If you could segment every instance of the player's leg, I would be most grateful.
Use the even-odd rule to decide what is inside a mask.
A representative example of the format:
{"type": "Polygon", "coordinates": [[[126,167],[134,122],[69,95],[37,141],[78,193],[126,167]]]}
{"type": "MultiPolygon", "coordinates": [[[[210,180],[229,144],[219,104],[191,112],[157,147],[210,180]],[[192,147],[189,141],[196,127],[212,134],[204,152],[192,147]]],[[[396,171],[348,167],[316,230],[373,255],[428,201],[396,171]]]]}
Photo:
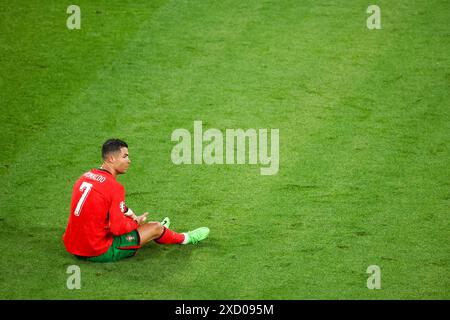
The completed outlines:
{"type": "Polygon", "coordinates": [[[137,230],[139,234],[140,240],[140,245],[142,246],[151,241],[158,238],[162,235],[164,231],[164,227],[162,226],[160,222],[149,222],[145,224],[138,227],[137,230]]]}
{"type": "MultiPolygon", "coordinates": [[[[203,240],[207,237],[209,233],[209,229],[204,227],[185,233],[177,233],[165,226],[167,221],[164,218],[163,225],[158,222],[150,222],[146,224],[139,226],[137,230],[139,234],[140,238],[140,245],[142,246],[151,241],[152,240],[160,244],[195,244],[203,240]]],[[[170,221],[167,222],[170,224],[170,221]]]]}
{"type": "MultiPolygon", "coordinates": [[[[210,232],[209,228],[204,227],[196,229],[195,230],[183,233],[177,233],[165,226],[162,235],[154,241],[160,244],[195,244],[207,238],[210,232]]],[[[170,225],[170,220],[169,223],[170,225]]]]}
{"type": "MultiPolygon", "coordinates": [[[[138,229],[139,234],[141,238],[140,244],[143,245],[147,243],[152,240],[159,238],[162,234],[163,231],[161,227],[159,226],[157,222],[150,222],[146,224],[144,228],[139,227],[138,229]]],[[[169,217],[165,217],[160,223],[162,227],[170,228],[170,221],[169,217]]]]}

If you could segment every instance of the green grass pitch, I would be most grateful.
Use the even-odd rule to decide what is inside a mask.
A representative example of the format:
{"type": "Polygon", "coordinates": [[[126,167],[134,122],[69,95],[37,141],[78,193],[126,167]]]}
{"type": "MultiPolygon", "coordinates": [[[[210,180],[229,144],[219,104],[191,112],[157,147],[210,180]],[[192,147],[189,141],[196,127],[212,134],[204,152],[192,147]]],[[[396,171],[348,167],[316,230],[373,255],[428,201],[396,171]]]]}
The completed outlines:
{"type": "Polygon", "coordinates": [[[448,1],[315,1],[311,0],[191,1],[174,0],[140,1],[80,1],[81,30],[69,30],[66,26],[68,2],[30,1],[0,1],[0,105],[1,141],[0,164],[0,299],[450,299],[450,57],[450,5],[448,1]],[[173,230],[184,231],[204,225],[212,229],[209,239],[197,246],[162,246],[152,243],[141,250],[135,258],[110,264],[94,264],[78,261],[66,253],[61,239],[68,217],[72,185],[82,173],[100,164],[100,145],[109,137],[120,137],[129,143],[132,162],[129,172],[118,179],[126,188],[128,205],[140,213],[148,210],[153,221],[170,215],[173,230]],[[174,165],[171,161],[171,133],[178,128],[192,129],[194,120],[202,120],[205,128],[276,128],[280,130],[280,169],[277,175],[260,176],[260,165],[174,165]],[[377,4],[381,10],[381,30],[369,30],[366,25],[368,5],[377,4]],[[66,285],[68,265],[81,267],[81,290],[69,290],[66,285]],[[381,289],[367,289],[369,265],[379,265],[381,272],[381,289]]]}

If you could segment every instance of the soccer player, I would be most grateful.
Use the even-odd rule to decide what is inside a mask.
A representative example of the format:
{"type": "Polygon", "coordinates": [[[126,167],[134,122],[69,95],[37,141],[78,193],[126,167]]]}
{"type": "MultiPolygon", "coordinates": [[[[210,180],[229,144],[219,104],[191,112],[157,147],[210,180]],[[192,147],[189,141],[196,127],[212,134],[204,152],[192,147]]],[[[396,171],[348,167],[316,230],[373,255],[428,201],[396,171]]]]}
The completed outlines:
{"type": "Polygon", "coordinates": [[[134,256],[139,248],[152,240],[160,244],[195,244],[205,239],[209,233],[209,229],[204,227],[185,233],[177,233],[169,229],[170,222],[169,218],[165,218],[162,223],[158,222],[146,222],[148,212],[138,216],[125,204],[125,189],[116,179],[117,175],[126,173],[131,161],[129,157],[128,146],[124,141],[117,139],[109,139],[102,145],[102,152],[103,164],[99,167],[83,174],[74,185],[72,197],[70,214],[67,227],[63,236],[63,241],[68,252],[83,260],[98,262],[110,262],[134,256]]]}

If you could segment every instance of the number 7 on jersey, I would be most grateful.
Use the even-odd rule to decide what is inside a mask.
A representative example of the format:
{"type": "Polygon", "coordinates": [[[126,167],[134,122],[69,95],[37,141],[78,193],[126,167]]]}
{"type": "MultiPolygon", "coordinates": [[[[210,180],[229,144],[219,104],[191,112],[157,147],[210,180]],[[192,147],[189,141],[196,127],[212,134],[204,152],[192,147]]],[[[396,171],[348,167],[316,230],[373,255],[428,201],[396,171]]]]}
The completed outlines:
{"type": "Polygon", "coordinates": [[[83,193],[81,197],[78,202],[74,212],[75,216],[79,216],[83,205],[93,185],[89,183],[85,182],[83,182],[80,187],[79,190],[83,193]]]}

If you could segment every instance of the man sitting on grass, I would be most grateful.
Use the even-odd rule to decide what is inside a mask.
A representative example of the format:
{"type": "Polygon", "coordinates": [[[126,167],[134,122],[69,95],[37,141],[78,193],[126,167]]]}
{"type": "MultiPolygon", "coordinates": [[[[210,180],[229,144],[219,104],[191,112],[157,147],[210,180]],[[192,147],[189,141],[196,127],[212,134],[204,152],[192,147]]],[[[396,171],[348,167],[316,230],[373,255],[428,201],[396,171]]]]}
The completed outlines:
{"type": "Polygon", "coordinates": [[[169,229],[170,221],[167,216],[162,222],[146,222],[147,212],[138,216],[129,208],[125,204],[125,188],[116,180],[117,174],[124,174],[131,163],[128,152],[128,146],[125,142],[118,139],[109,139],[102,145],[102,153],[103,163],[101,167],[92,170],[83,174],[74,185],[72,196],[70,216],[66,230],[63,236],[63,241],[68,252],[81,259],[96,262],[108,262],[115,261],[135,255],[138,249],[152,240],[160,244],[195,244],[205,239],[209,233],[209,229],[204,227],[185,233],[177,233],[169,229]]]}

